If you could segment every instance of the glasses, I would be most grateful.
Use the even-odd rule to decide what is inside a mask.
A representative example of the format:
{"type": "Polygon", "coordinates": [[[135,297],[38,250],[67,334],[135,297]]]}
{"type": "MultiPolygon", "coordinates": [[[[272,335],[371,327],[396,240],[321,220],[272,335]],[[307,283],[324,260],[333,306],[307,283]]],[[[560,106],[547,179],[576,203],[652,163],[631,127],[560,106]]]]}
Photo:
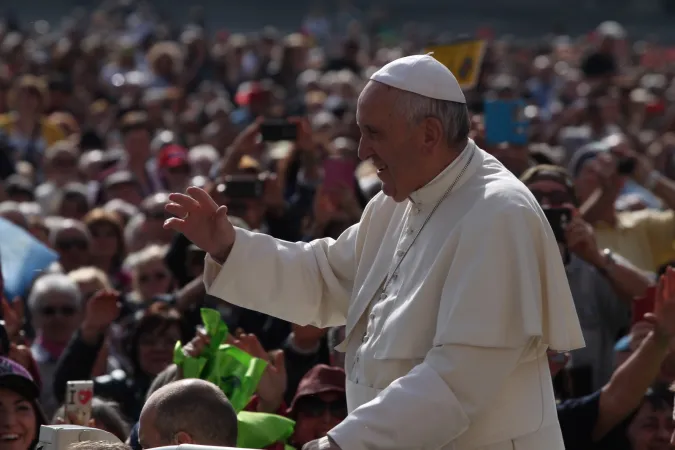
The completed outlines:
{"type": "Polygon", "coordinates": [[[73,316],[76,312],[76,308],[72,306],[46,306],[41,309],[41,315],[48,317],[52,317],[56,315],[60,315],[64,317],[69,317],[73,316]]]}
{"type": "Polygon", "coordinates": [[[331,401],[333,402],[326,402],[317,397],[311,396],[301,400],[298,406],[298,411],[304,415],[312,417],[318,417],[323,416],[327,410],[331,416],[338,418],[343,418],[347,416],[347,408],[346,399],[331,401]]]}
{"type": "Polygon", "coordinates": [[[56,247],[60,250],[65,251],[69,251],[73,249],[82,251],[86,251],[88,248],[88,242],[83,239],[70,239],[68,240],[61,240],[56,242],[56,247]]]}
{"type": "Polygon", "coordinates": [[[532,194],[540,205],[547,203],[551,205],[562,205],[568,203],[573,203],[573,202],[568,193],[564,191],[559,190],[545,191],[538,190],[534,189],[536,190],[531,190],[532,194]]]}
{"type": "Polygon", "coordinates": [[[139,277],[139,281],[142,285],[151,281],[163,281],[167,278],[167,274],[164,272],[154,272],[156,273],[146,274],[141,274],[139,277]]]}

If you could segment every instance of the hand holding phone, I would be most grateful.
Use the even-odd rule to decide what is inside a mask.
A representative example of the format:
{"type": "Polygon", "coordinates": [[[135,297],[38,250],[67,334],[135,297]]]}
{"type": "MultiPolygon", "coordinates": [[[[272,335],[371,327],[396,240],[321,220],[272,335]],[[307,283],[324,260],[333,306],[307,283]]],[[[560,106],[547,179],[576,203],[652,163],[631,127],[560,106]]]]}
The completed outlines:
{"type": "Polygon", "coordinates": [[[88,426],[92,416],[92,402],[94,394],[93,389],[93,380],[84,380],[82,381],[68,381],[65,402],[65,421],[70,424],[84,426],[88,426]]]}
{"type": "Polygon", "coordinates": [[[544,213],[551,227],[557,242],[562,244],[566,244],[566,234],[565,232],[567,227],[571,221],[573,216],[573,212],[571,208],[567,207],[558,207],[556,208],[543,208],[544,213]]]}
{"type": "Polygon", "coordinates": [[[650,286],[642,297],[636,297],[632,303],[632,317],[631,324],[634,325],[639,322],[643,321],[646,314],[654,312],[655,307],[656,295],[657,290],[655,286],[650,286]]]}
{"type": "Polygon", "coordinates": [[[263,141],[267,142],[288,141],[295,141],[298,136],[298,124],[285,119],[265,119],[260,125],[260,132],[263,141]]]}

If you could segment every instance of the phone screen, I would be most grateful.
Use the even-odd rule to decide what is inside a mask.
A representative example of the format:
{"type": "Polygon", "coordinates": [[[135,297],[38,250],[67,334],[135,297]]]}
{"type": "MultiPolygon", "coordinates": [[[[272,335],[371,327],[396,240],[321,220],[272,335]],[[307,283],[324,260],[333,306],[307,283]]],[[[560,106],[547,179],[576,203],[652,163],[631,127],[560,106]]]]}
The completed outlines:
{"type": "Polygon", "coordinates": [[[647,289],[646,294],[641,297],[636,297],[632,303],[632,318],[631,323],[634,324],[643,320],[645,314],[650,313],[654,311],[656,296],[656,286],[652,286],[647,289]]]}
{"type": "Polygon", "coordinates": [[[525,102],[519,99],[511,100],[495,99],[497,100],[486,100],[484,107],[484,119],[487,144],[495,145],[506,143],[518,145],[523,145],[527,144],[529,136],[529,121],[525,114],[525,102]]]}
{"type": "Polygon", "coordinates": [[[267,119],[260,126],[260,131],[263,141],[269,142],[286,141],[295,141],[297,137],[297,124],[289,122],[288,120],[282,119],[267,119]]]}
{"type": "Polygon", "coordinates": [[[349,188],[355,188],[356,181],[355,177],[356,163],[350,160],[341,158],[329,158],[324,161],[323,168],[324,173],[323,186],[327,191],[336,191],[346,187],[349,188]]]}
{"type": "Polygon", "coordinates": [[[572,218],[572,210],[568,208],[544,208],[543,211],[551,227],[557,242],[563,244],[566,242],[565,231],[572,218]]]}

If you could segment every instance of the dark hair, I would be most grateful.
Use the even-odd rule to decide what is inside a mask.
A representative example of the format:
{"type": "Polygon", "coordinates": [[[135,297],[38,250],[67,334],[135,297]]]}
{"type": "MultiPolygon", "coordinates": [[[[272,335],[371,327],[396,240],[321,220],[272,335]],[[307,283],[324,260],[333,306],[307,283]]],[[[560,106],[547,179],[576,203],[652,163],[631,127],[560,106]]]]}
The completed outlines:
{"type": "MultiPolygon", "coordinates": [[[[162,333],[175,326],[184,334],[184,329],[180,312],[165,302],[156,302],[149,305],[146,309],[139,311],[133,316],[132,321],[129,325],[129,332],[124,340],[124,344],[125,351],[135,375],[142,373],[140,362],[138,356],[138,350],[141,337],[148,334],[157,333],[162,333]]],[[[181,336],[181,341],[186,341],[186,336],[181,336]]]]}
{"type": "MultiPolygon", "coordinates": [[[[97,425],[102,427],[123,441],[129,436],[130,431],[130,427],[123,417],[119,405],[115,402],[105,400],[95,396],[92,400],[92,418],[96,421],[97,425]]],[[[65,412],[65,406],[60,406],[54,415],[53,422],[58,418],[64,418],[65,412]]]]}

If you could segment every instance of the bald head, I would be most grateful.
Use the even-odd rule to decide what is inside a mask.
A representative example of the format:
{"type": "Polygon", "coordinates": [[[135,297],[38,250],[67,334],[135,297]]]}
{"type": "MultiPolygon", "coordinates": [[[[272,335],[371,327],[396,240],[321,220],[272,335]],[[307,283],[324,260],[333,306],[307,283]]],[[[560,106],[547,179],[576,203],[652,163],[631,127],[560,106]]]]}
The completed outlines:
{"type": "Polygon", "coordinates": [[[159,389],[149,397],[141,412],[139,432],[139,440],[144,449],[179,444],[188,444],[236,447],[237,435],[237,416],[225,394],[215,385],[209,382],[197,379],[184,379],[169,384],[159,389]]]}

